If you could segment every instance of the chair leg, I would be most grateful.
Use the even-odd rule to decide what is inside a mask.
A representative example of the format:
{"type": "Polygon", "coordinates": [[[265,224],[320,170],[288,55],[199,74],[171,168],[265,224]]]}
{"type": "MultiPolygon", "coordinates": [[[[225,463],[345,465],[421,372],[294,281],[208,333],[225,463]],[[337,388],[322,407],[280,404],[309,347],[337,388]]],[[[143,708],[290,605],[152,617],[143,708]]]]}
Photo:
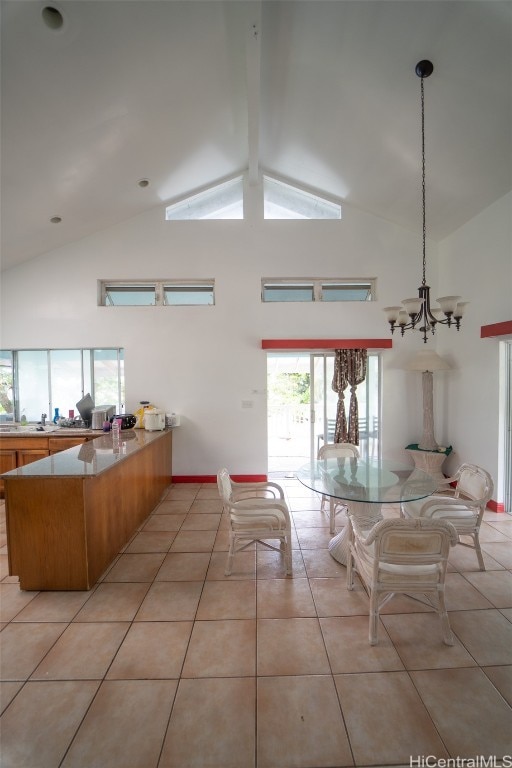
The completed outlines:
{"type": "Polygon", "coordinates": [[[370,598],[369,632],[369,639],[370,645],[376,645],[378,642],[378,622],[379,618],[378,609],[378,596],[376,592],[372,591],[370,598]]]}
{"type": "Polygon", "coordinates": [[[334,498],[330,497],[329,503],[330,529],[330,534],[333,535],[335,534],[335,516],[336,518],[335,507],[334,498]]]}
{"type": "Polygon", "coordinates": [[[444,643],[450,646],[454,646],[454,638],[452,633],[446,608],[445,604],[444,595],[443,591],[438,593],[439,607],[439,613],[441,621],[443,636],[444,643]]]}
{"type": "Polygon", "coordinates": [[[286,539],[282,540],[285,546],[284,552],[286,571],[286,575],[292,575],[292,551],[291,536],[291,532],[288,532],[286,539]]]}
{"type": "Polygon", "coordinates": [[[480,570],[485,571],[486,569],[481,549],[480,545],[478,532],[472,535],[477,556],[480,570]]]}
{"type": "Polygon", "coordinates": [[[354,590],[353,564],[353,559],[351,550],[349,549],[347,560],[347,580],[346,584],[348,590],[354,590]]]}
{"type": "Polygon", "coordinates": [[[228,555],[225,572],[225,576],[230,576],[232,572],[232,569],[234,557],[234,553],[235,541],[234,536],[230,533],[230,543],[228,555]]]}

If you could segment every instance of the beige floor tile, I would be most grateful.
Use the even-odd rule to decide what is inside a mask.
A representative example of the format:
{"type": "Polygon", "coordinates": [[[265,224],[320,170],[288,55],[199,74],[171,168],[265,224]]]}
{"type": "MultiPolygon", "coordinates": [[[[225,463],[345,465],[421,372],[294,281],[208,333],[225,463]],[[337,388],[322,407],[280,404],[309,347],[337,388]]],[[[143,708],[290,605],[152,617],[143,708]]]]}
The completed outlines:
{"type": "Polygon", "coordinates": [[[193,502],[193,498],[181,499],[165,498],[155,509],[152,514],[177,514],[182,515],[188,513],[193,502]]]}
{"type": "Polygon", "coordinates": [[[220,514],[222,511],[222,502],[218,496],[216,499],[195,499],[189,511],[191,513],[197,514],[210,513],[216,513],[220,514]]]}
{"type": "Polygon", "coordinates": [[[492,755],[500,759],[505,755],[510,755],[511,739],[512,710],[481,669],[447,669],[439,670],[411,672],[411,676],[438,730],[452,757],[474,758],[481,755],[492,755]]]}
{"type": "Polygon", "coordinates": [[[310,578],[309,581],[316,606],[318,616],[339,616],[362,615],[368,616],[369,610],[369,601],[366,592],[362,589],[347,590],[345,578],[310,578]]]}
{"type": "Polygon", "coordinates": [[[216,531],[180,531],[177,535],[171,547],[171,552],[212,552],[216,535],[216,531]]]}
{"type": "Polygon", "coordinates": [[[483,666],[492,665],[503,665],[512,663],[512,624],[497,610],[487,610],[483,611],[463,611],[451,612],[449,616],[452,629],[479,665],[483,666]]]}
{"type": "Polygon", "coordinates": [[[150,583],[114,583],[105,582],[100,584],[73,620],[79,622],[126,621],[132,621],[150,587],[150,583]]]}
{"type": "Polygon", "coordinates": [[[23,681],[10,682],[12,681],[4,681],[0,683],[0,714],[6,709],[24,684],[23,681]]]}
{"type": "Polygon", "coordinates": [[[318,509],[311,510],[304,510],[292,511],[292,518],[296,528],[298,529],[309,528],[325,528],[329,529],[329,514],[322,512],[318,509]]]}
{"type": "Polygon", "coordinates": [[[107,681],[103,682],[62,764],[62,768],[80,768],[97,766],[103,768],[156,768],[177,685],[176,680],[154,681],[133,680],[129,681],[107,681]]]}
{"type": "Polygon", "coordinates": [[[59,766],[69,744],[97,690],[99,683],[95,681],[46,681],[44,682],[30,682],[25,685],[2,716],[2,768],[47,768],[59,766]]]}
{"type": "MultiPolygon", "coordinates": [[[[503,542],[494,542],[482,543],[481,546],[484,553],[490,556],[501,565],[508,569],[512,569],[512,541],[508,540],[503,542]]],[[[485,561],[485,554],[484,556],[484,563],[485,561]]]]}
{"type": "Polygon", "coordinates": [[[329,528],[297,528],[297,535],[300,546],[302,550],[313,549],[327,549],[332,536],[329,532],[329,528]]]}
{"type": "Polygon", "coordinates": [[[256,668],[256,622],[252,620],[221,620],[217,621],[195,621],[181,677],[187,678],[210,677],[231,677],[254,676],[256,668]]]}
{"type": "Polygon", "coordinates": [[[139,622],[132,625],[123,641],[107,674],[107,679],[164,679],[179,678],[192,629],[193,622],[178,621],[180,622],[139,622]]]}
{"type": "MultiPolygon", "coordinates": [[[[482,590],[479,590],[472,585],[471,574],[463,575],[459,573],[447,573],[446,577],[445,592],[445,600],[448,611],[455,610],[471,610],[483,608],[493,608],[492,603],[483,595],[482,590]]],[[[491,572],[493,578],[502,572],[491,572]]]]}
{"type": "Polygon", "coordinates": [[[332,557],[327,550],[304,550],[302,553],[308,578],[331,577],[338,577],[346,579],[346,568],[332,557]]]}
{"type": "Polygon", "coordinates": [[[63,591],[61,592],[41,592],[36,595],[21,612],[16,615],[14,621],[45,622],[68,622],[72,620],[87,600],[89,600],[94,593],[91,591],[63,591]]]}
{"type": "Polygon", "coordinates": [[[220,513],[214,514],[212,513],[196,514],[192,512],[187,515],[181,527],[180,531],[217,531],[220,523],[221,515],[220,513]]]}
{"type": "Polygon", "coordinates": [[[512,665],[506,666],[482,667],[484,672],[505,699],[511,707],[512,705],[512,665]]]}
{"type": "Polygon", "coordinates": [[[280,579],[258,580],[257,589],[257,618],[282,618],[305,617],[316,617],[316,610],[308,580],[307,578],[294,577],[293,579],[280,579]]]}
{"type": "Polygon", "coordinates": [[[10,621],[34,599],[38,592],[34,591],[25,591],[21,590],[18,583],[8,583],[4,581],[0,585],[0,621],[10,621]]]}
{"type": "Polygon", "coordinates": [[[306,572],[301,550],[292,550],[292,575],[286,575],[286,569],[284,553],[267,550],[258,549],[256,555],[256,573],[258,579],[285,578],[289,579],[294,578],[302,578],[306,577],[306,572]]]}
{"type": "Polygon", "coordinates": [[[11,623],[4,628],[0,634],[0,669],[1,679],[6,681],[27,680],[31,674],[67,627],[67,623],[51,623],[11,623]]]}
{"type": "Polygon", "coordinates": [[[156,581],[204,581],[209,566],[211,557],[209,553],[184,553],[176,552],[167,554],[156,577],[156,581]]]}
{"type": "Polygon", "coordinates": [[[0,554],[0,581],[9,575],[9,571],[8,554],[6,553],[4,554],[0,554]]]}
{"type": "Polygon", "coordinates": [[[255,682],[253,678],[230,678],[226,679],[191,679],[180,682],[158,768],[254,768],[255,762],[255,682]]]}
{"type": "Polygon", "coordinates": [[[202,485],[198,483],[179,483],[171,486],[166,493],[164,499],[194,500],[202,485]]]}
{"type": "Polygon", "coordinates": [[[257,668],[257,674],[262,676],[275,675],[302,675],[325,674],[331,672],[318,619],[314,618],[290,618],[288,619],[258,619],[257,668]]]}
{"type": "Polygon", "coordinates": [[[165,557],[165,553],[151,553],[147,554],[122,554],[113,567],[106,575],[104,581],[107,582],[152,582],[156,575],[165,557]]]}
{"type": "Polygon", "coordinates": [[[474,573],[469,573],[465,574],[465,578],[494,606],[498,608],[508,608],[512,607],[512,573],[508,571],[480,572],[474,573]]]}
{"type": "Polygon", "coordinates": [[[226,576],[225,572],[227,561],[227,551],[214,551],[212,554],[207,574],[207,580],[244,580],[256,578],[256,552],[254,547],[250,550],[242,552],[236,554],[233,563],[232,572],[230,576],[226,576]]]}
{"type": "Polygon", "coordinates": [[[61,635],[55,644],[38,666],[31,676],[31,680],[61,680],[70,679],[81,680],[102,678],[106,672],[125,636],[130,624],[124,622],[110,622],[108,623],[71,624],[61,635]]]}
{"type": "Polygon", "coordinates": [[[404,664],[406,669],[428,669],[475,666],[476,662],[456,637],[454,646],[444,644],[440,619],[434,611],[427,613],[387,615],[381,618],[384,626],[404,664]]]}
{"type": "MultiPolygon", "coordinates": [[[[510,539],[503,530],[500,530],[499,525],[483,521],[480,527],[479,538],[482,545],[485,542],[503,542],[508,543],[510,548],[511,543],[510,539]]],[[[471,538],[467,540],[471,543],[471,538]]]]}
{"type": "Polygon", "coordinates": [[[353,616],[349,617],[320,618],[320,626],[325,643],[332,673],[337,674],[351,672],[362,672],[403,670],[404,666],[391,641],[384,627],[379,626],[378,644],[370,647],[368,637],[369,621],[367,616],[353,616]]]}
{"type": "MultiPolygon", "coordinates": [[[[480,570],[477,556],[473,548],[457,545],[451,548],[449,556],[448,567],[449,570],[455,569],[460,572],[471,572],[480,570]]],[[[503,566],[483,550],[482,551],[485,566],[488,571],[495,570],[502,570],[503,566]]]]}
{"type": "Polygon", "coordinates": [[[507,514],[505,515],[501,514],[499,519],[486,521],[490,527],[498,531],[504,535],[509,539],[512,539],[512,515],[507,514]]]}
{"type": "Polygon", "coordinates": [[[500,613],[506,617],[511,623],[512,621],[512,608],[508,609],[500,609],[500,613]]]}
{"type": "Polygon", "coordinates": [[[202,589],[202,582],[196,581],[194,582],[156,582],[152,584],[136,616],[135,621],[181,621],[194,620],[202,589]]]}
{"type": "MultiPolygon", "coordinates": [[[[215,539],[214,547],[214,551],[218,551],[227,552],[229,549],[229,532],[227,527],[223,526],[222,520],[215,539]]],[[[255,549],[255,546],[251,547],[248,547],[246,551],[251,551],[249,550],[255,549]]]]}
{"type": "Polygon", "coordinates": [[[153,514],[147,520],[142,529],[145,532],[153,531],[178,532],[186,516],[185,514],[153,514]]]}
{"type": "Polygon", "coordinates": [[[175,537],[176,532],[160,531],[141,531],[131,541],[124,551],[126,553],[156,553],[160,552],[167,553],[175,537]]]}
{"type": "Polygon", "coordinates": [[[352,766],[353,760],[333,682],[332,676],[303,676],[258,678],[257,686],[257,742],[258,768],[324,768],[328,766],[352,766]]]}
{"type": "Polygon", "coordinates": [[[198,608],[196,620],[220,619],[256,619],[256,586],[255,581],[247,581],[241,580],[229,581],[208,581],[204,586],[198,608]]]}
{"type": "Polygon", "coordinates": [[[217,483],[210,483],[202,486],[197,493],[196,498],[197,500],[206,499],[210,499],[219,500],[219,493],[217,483]]]}
{"type": "Polygon", "coordinates": [[[392,763],[410,764],[410,756],[425,755],[434,755],[438,758],[447,758],[448,754],[407,672],[377,672],[375,673],[336,675],[335,681],[356,765],[376,765],[383,766],[392,763]]]}

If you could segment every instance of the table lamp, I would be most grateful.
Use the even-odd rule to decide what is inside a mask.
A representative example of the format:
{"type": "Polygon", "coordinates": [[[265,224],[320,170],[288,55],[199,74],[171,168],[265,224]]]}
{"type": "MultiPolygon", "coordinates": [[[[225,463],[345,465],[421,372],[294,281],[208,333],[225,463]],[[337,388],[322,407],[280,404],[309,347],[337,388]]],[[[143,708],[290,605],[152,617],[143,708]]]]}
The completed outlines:
{"type": "Polygon", "coordinates": [[[422,371],[423,407],[423,434],[421,440],[418,444],[419,450],[433,451],[437,451],[438,447],[434,435],[433,389],[433,371],[449,369],[450,365],[435,352],[428,350],[417,352],[412,361],[405,367],[409,370],[413,370],[422,371]]]}

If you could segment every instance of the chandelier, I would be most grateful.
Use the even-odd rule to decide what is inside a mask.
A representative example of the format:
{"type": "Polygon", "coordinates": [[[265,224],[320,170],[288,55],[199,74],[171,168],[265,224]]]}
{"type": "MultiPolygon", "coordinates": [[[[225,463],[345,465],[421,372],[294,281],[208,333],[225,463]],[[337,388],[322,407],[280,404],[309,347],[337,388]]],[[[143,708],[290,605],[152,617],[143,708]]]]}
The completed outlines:
{"type": "Polygon", "coordinates": [[[422,333],[424,343],[428,342],[428,333],[434,335],[437,324],[442,324],[450,327],[454,326],[459,330],[465,307],[468,303],[461,301],[461,296],[446,296],[436,299],[440,306],[431,308],[430,299],[430,288],[426,283],[426,227],[425,140],[424,97],[424,79],[432,74],[434,68],[432,62],[423,59],[416,66],[415,71],[421,82],[421,134],[422,156],[422,222],[423,226],[422,237],[423,248],[422,253],[422,283],[418,290],[419,298],[411,298],[402,300],[402,306],[393,306],[384,308],[390,327],[391,333],[399,327],[402,337],[407,329],[417,330],[422,333]]]}

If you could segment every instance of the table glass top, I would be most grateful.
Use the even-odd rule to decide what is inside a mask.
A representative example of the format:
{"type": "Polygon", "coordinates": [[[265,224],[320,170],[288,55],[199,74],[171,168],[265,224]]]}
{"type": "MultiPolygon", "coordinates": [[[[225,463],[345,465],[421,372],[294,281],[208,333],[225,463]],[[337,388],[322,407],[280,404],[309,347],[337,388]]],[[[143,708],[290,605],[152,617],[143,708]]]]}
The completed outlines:
{"type": "Polygon", "coordinates": [[[433,477],[421,470],[396,461],[372,459],[368,460],[352,457],[335,457],[327,459],[314,460],[300,468],[296,474],[300,482],[307,487],[322,494],[345,500],[372,503],[395,503],[423,498],[430,495],[436,490],[438,483],[433,477]]]}

